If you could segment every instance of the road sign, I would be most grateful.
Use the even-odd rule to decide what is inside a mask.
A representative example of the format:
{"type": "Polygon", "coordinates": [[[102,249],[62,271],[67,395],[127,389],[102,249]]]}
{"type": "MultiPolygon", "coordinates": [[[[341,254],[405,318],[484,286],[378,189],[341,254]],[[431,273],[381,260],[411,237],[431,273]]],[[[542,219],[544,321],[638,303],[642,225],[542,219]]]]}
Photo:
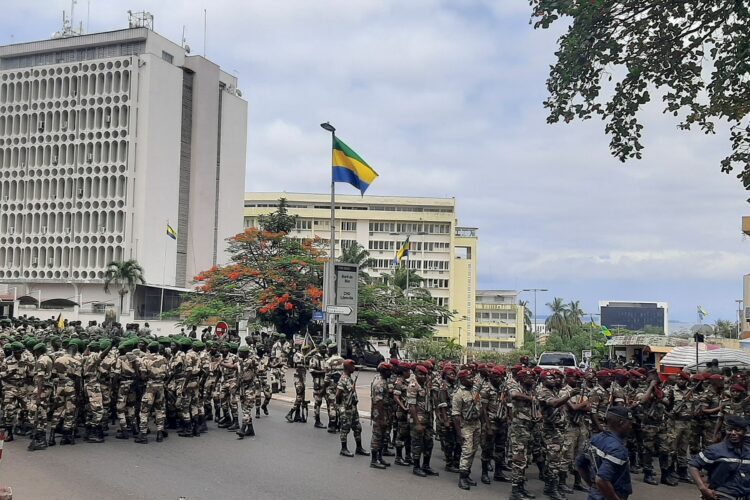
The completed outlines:
{"type": "Polygon", "coordinates": [[[215,328],[215,332],[218,337],[222,337],[226,334],[228,333],[229,327],[227,323],[223,321],[221,321],[216,324],[215,328]]]}
{"type": "Polygon", "coordinates": [[[352,312],[352,308],[348,306],[326,306],[326,313],[330,314],[345,315],[350,315],[352,312]]]}
{"type": "Polygon", "coordinates": [[[312,320],[317,321],[324,321],[325,319],[325,312],[317,310],[314,310],[312,314],[312,320]]]}
{"type": "Polygon", "coordinates": [[[336,263],[334,268],[335,272],[334,290],[335,306],[348,306],[349,312],[338,314],[338,322],[342,324],[357,324],[358,286],[358,266],[356,265],[341,263],[336,263]]]}
{"type": "Polygon", "coordinates": [[[586,359],[591,359],[592,355],[592,351],[590,350],[583,350],[582,353],[583,358],[586,359]]]}

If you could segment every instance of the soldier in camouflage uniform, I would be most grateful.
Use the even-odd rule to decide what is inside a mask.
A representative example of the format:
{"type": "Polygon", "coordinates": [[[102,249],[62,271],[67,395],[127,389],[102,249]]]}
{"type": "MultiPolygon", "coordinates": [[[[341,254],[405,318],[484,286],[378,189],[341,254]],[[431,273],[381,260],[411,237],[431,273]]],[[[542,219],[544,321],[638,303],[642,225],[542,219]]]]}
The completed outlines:
{"type": "Polygon", "coordinates": [[[11,344],[12,355],[6,356],[4,369],[0,376],[2,380],[3,394],[3,423],[6,433],[6,437],[5,441],[9,442],[14,440],[14,427],[19,416],[23,397],[23,386],[26,375],[27,365],[21,361],[24,348],[23,344],[16,341],[11,344]]]}
{"type": "Polygon", "coordinates": [[[434,476],[439,475],[429,467],[434,443],[433,412],[433,403],[431,395],[431,388],[428,381],[429,370],[421,363],[413,367],[414,376],[409,382],[406,393],[406,402],[409,408],[410,420],[410,429],[413,473],[419,477],[434,476]]]}
{"type": "Polygon", "coordinates": [[[83,389],[86,395],[87,404],[86,409],[86,432],[84,440],[91,443],[100,443],[104,441],[105,409],[103,400],[99,374],[99,368],[102,360],[108,356],[111,346],[102,352],[100,343],[97,341],[91,341],[88,346],[88,354],[84,355],[82,363],[83,389]]]}
{"type": "Polygon", "coordinates": [[[693,409],[692,398],[693,394],[692,389],[688,389],[688,383],[691,377],[686,373],[681,371],[673,389],[673,404],[669,416],[669,425],[673,429],[674,439],[672,442],[672,462],[676,469],[677,477],[680,482],[689,482],[688,473],[688,456],[689,444],[691,439],[690,426],[693,414],[693,409]]]}
{"type": "Polygon", "coordinates": [[[564,476],[566,472],[563,455],[564,437],[566,430],[566,404],[570,398],[579,394],[578,388],[566,391],[561,395],[559,394],[556,370],[545,370],[540,374],[541,380],[541,385],[537,387],[536,395],[539,402],[543,418],[543,440],[546,452],[544,473],[545,477],[545,484],[544,493],[554,500],[562,500],[566,497],[560,489],[560,481],[564,476]]]}
{"type": "Polygon", "coordinates": [[[34,428],[28,450],[32,451],[47,449],[47,428],[49,411],[54,389],[52,376],[54,369],[52,359],[46,354],[47,346],[43,343],[38,343],[33,349],[36,356],[36,363],[34,369],[34,378],[36,390],[30,406],[34,420],[34,428]]]}
{"type": "Polygon", "coordinates": [[[642,388],[646,378],[644,374],[637,370],[631,370],[628,385],[626,389],[627,405],[631,410],[631,414],[632,430],[628,436],[626,445],[629,453],[629,466],[631,474],[636,474],[641,472],[640,465],[643,461],[642,457],[643,453],[643,439],[641,423],[642,418],[642,407],[637,404],[637,394],[642,388]]]}
{"type": "Polygon", "coordinates": [[[255,436],[252,418],[253,405],[255,404],[256,378],[258,359],[255,353],[246,345],[240,347],[238,351],[240,404],[243,412],[242,424],[237,431],[238,439],[242,439],[247,436],[255,436]]]}
{"type": "Polygon", "coordinates": [[[131,355],[131,351],[136,344],[131,340],[127,340],[120,343],[118,347],[119,355],[112,370],[113,381],[113,385],[117,387],[116,396],[116,406],[119,428],[115,437],[118,439],[129,439],[131,433],[135,428],[135,395],[132,389],[138,370],[135,357],[131,355]]]}
{"type": "Polygon", "coordinates": [[[731,385],[726,399],[722,401],[722,409],[719,413],[719,417],[715,431],[715,441],[719,442],[726,437],[726,430],[724,424],[726,417],[733,415],[737,416],[744,417],[750,405],[750,401],[747,399],[746,388],[738,382],[731,385]]]}
{"type": "Polygon", "coordinates": [[[582,372],[576,369],[566,368],[565,373],[565,383],[558,394],[562,397],[569,397],[566,410],[566,422],[564,438],[564,448],[562,464],[562,470],[574,474],[574,483],[571,491],[566,484],[567,478],[565,472],[560,476],[560,491],[564,493],[571,493],[575,491],[586,491],[581,482],[580,476],[575,469],[575,461],[579,455],[583,453],[590,436],[586,419],[588,410],[588,399],[582,372]],[[572,394],[576,388],[580,392],[576,395],[572,394]]]}
{"type": "Polygon", "coordinates": [[[509,431],[511,462],[511,478],[512,488],[510,500],[524,500],[532,498],[525,488],[525,472],[528,462],[528,452],[531,446],[533,439],[532,433],[536,422],[540,419],[537,402],[534,393],[534,375],[532,371],[525,368],[517,369],[517,380],[511,380],[508,384],[508,392],[512,405],[512,418],[509,431]]]}
{"type": "Polygon", "coordinates": [[[260,418],[260,410],[263,410],[264,415],[268,415],[268,405],[272,397],[271,389],[268,381],[269,365],[270,359],[267,354],[265,349],[262,345],[256,348],[258,359],[257,373],[256,380],[256,398],[255,402],[256,408],[256,418],[260,418]]]}
{"type": "Polygon", "coordinates": [[[335,400],[338,406],[338,414],[340,421],[340,432],[341,448],[340,455],[350,457],[355,454],[365,456],[371,455],[362,447],[361,438],[362,429],[357,408],[358,398],[357,398],[355,381],[351,376],[355,369],[355,363],[351,360],[345,360],[343,363],[343,373],[337,385],[335,400]],[[354,434],[356,445],[355,453],[348,451],[348,435],[350,431],[354,434]]]}
{"type": "Polygon", "coordinates": [[[721,401],[723,389],[723,376],[718,374],[696,374],[695,379],[702,382],[695,390],[693,407],[694,411],[694,419],[693,434],[690,446],[692,456],[714,443],[714,434],[716,429],[716,425],[721,409],[721,401]]]}
{"type": "Polygon", "coordinates": [[[481,400],[482,418],[483,423],[481,436],[482,482],[486,484],[492,483],[489,476],[491,460],[495,462],[493,480],[505,482],[510,481],[503,472],[505,460],[507,432],[507,417],[506,388],[504,383],[505,375],[505,368],[501,366],[495,366],[489,372],[489,383],[483,385],[479,392],[481,400]]]}
{"type": "Polygon", "coordinates": [[[207,359],[207,371],[203,385],[202,392],[205,420],[208,421],[214,420],[215,414],[218,421],[220,410],[220,401],[218,387],[221,374],[220,364],[223,359],[214,341],[207,342],[207,349],[206,353],[207,359]]]}
{"type": "Polygon", "coordinates": [[[387,436],[390,428],[388,417],[390,398],[388,383],[388,379],[391,374],[392,366],[388,363],[382,362],[377,366],[378,376],[374,378],[371,384],[371,407],[372,415],[371,420],[373,427],[371,441],[371,468],[384,469],[390,464],[383,459],[382,452],[386,445],[387,436]]]}
{"type": "Polygon", "coordinates": [[[306,415],[304,415],[304,410],[306,406],[306,354],[309,349],[309,345],[302,345],[302,352],[295,352],[295,365],[293,379],[295,394],[295,399],[292,407],[286,416],[287,422],[291,423],[295,422],[306,423],[306,415]]]}
{"type": "Polygon", "coordinates": [[[103,339],[99,341],[101,350],[109,350],[108,354],[99,364],[97,374],[99,384],[102,396],[102,404],[104,411],[104,419],[102,423],[102,432],[108,428],[109,420],[111,417],[114,424],[116,420],[116,412],[113,404],[112,385],[112,372],[117,360],[117,350],[111,349],[112,341],[108,339],[103,339]]]}
{"type": "Polygon", "coordinates": [[[412,465],[411,452],[411,440],[409,424],[409,407],[406,401],[408,384],[411,374],[411,363],[400,362],[392,367],[397,376],[394,383],[393,396],[396,407],[395,419],[396,423],[396,434],[394,440],[396,451],[396,457],[394,461],[395,465],[406,466],[412,465]]]}
{"type": "Polygon", "coordinates": [[[319,346],[311,355],[308,360],[308,366],[313,382],[313,392],[315,428],[325,428],[321,421],[320,416],[323,399],[325,395],[324,379],[325,375],[325,363],[323,351],[326,346],[319,346]]]}
{"type": "Polygon", "coordinates": [[[478,485],[470,476],[471,469],[481,435],[481,424],[480,417],[482,413],[481,399],[479,393],[472,391],[474,382],[472,373],[468,370],[461,370],[458,375],[459,386],[452,396],[451,409],[451,416],[457,435],[460,435],[461,451],[459,466],[459,477],[458,486],[462,489],[469,490],[471,486],[478,485]]]}
{"type": "Polygon", "coordinates": [[[237,393],[238,381],[238,359],[236,355],[233,351],[234,345],[224,344],[222,351],[224,358],[220,365],[222,373],[222,380],[220,388],[220,397],[222,413],[222,418],[217,426],[220,428],[228,428],[233,427],[235,430],[239,428],[238,401],[237,393]]]}
{"type": "Polygon", "coordinates": [[[134,442],[144,444],[148,443],[147,437],[149,416],[153,412],[156,429],[156,441],[161,442],[168,436],[165,429],[166,413],[166,392],[165,383],[169,370],[169,362],[160,352],[160,343],[153,341],[147,345],[148,353],[144,355],[138,365],[140,377],[145,381],[140,407],[140,420],[139,433],[134,442]]]}
{"type": "Polygon", "coordinates": [[[596,372],[596,376],[597,382],[590,392],[589,399],[590,416],[592,424],[592,434],[605,431],[606,417],[606,411],[612,404],[612,395],[610,390],[612,373],[609,369],[604,369],[596,372]]]}
{"type": "Polygon", "coordinates": [[[445,470],[454,473],[459,472],[459,464],[461,453],[460,437],[451,417],[453,395],[458,390],[457,375],[457,370],[452,364],[447,364],[443,367],[442,374],[442,378],[439,382],[436,401],[435,402],[437,427],[436,434],[441,444],[446,463],[445,470]]]}
{"type": "Polygon", "coordinates": [[[642,408],[643,458],[644,482],[654,485],[660,484],[656,479],[653,465],[653,458],[658,456],[661,475],[661,483],[676,487],[677,482],[670,472],[671,451],[666,433],[665,415],[669,402],[660,386],[660,380],[657,372],[653,369],[647,376],[648,386],[637,394],[638,405],[642,408]]]}
{"type": "Polygon", "coordinates": [[[60,445],[75,444],[74,434],[76,413],[77,413],[76,384],[80,377],[81,363],[75,358],[79,343],[71,341],[67,353],[54,361],[54,367],[57,377],[55,396],[55,408],[52,422],[53,428],[62,420],[62,436],[60,445]]]}
{"type": "Polygon", "coordinates": [[[338,433],[339,423],[338,408],[336,402],[336,396],[337,386],[343,371],[343,357],[339,356],[337,352],[337,345],[333,343],[328,346],[329,357],[326,361],[325,368],[325,376],[324,380],[327,410],[328,412],[328,433],[338,433]]]}

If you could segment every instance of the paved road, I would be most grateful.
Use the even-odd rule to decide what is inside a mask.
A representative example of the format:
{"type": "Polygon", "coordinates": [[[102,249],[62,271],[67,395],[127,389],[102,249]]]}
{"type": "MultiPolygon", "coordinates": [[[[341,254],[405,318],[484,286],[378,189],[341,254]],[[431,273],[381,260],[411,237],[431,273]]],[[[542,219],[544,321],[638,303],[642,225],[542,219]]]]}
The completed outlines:
{"type": "MultiPolygon", "coordinates": [[[[256,422],[257,438],[237,441],[234,434],[218,429],[211,423],[209,432],[198,438],[179,438],[173,432],[165,443],[142,445],[110,438],[105,444],[88,444],[80,442],[74,446],[58,446],[42,452],[26,452],[26,439],[6,443],[0,470],[0,483],[13,486],[15,499],[76,500],[172,500],[229,500],[349,499],[376,500],[397,490],[403,498],[453,499],[465,494],[476,500],[507,498],[511,488],[506,484],[480,485],[465,493],[456,488],[457,475],[442,471],[439,478],[416,478],[410,468],[393,466],[387,471],[370,469],[367,457],[344,458],[338,455],[338,437],[313,428],[311,422],[306,425],[286,423],[282,418],[288,407],[284,402],[275,402],[271,404],[271,415],[256,422]]],[[[685,485],[675,488],[649,486],[637,481],[634,499],[661,500],[666,496],[673,498],[697,498],[696,490],[685,485]]],[[[542,483],[535,479],[536,471],[534,467],[530,472],[530,489],[541,499],[542,483]]],[[[370,432],[369,421],[364,421],[365,443],[369,442],[370,432]]],[[[433,465],[442,470],[442,461],[438,450],[433,465]]],[[[480,465],[476,460],[473,477],[478,478],[480,465]]],[[[568,498],[582,500],[586,496],[579,493],[568,498]]]]}

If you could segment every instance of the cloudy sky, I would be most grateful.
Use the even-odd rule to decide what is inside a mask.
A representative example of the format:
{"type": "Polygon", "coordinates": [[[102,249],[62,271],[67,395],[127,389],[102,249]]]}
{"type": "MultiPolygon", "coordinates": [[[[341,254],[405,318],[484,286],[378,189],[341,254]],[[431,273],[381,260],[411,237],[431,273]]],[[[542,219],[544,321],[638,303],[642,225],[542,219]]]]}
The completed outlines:
{"type": "MultiPolygon", "coordinates": [[[[194,53],[203,53],[203,10],[207,9],[207,56],[240,78],[240,87],[250,104],[246,190],[328,192],[330,139],[317,124],[330,120],[340,131],[340,135],[382,175],[368,192],[377,195],[456,197],[461,225],[480,227],[480,285],[485,288],[547,287],[551,291],[539,298],[540,307],[554,296],[581,300],[585,311],[594,311],[600,298],[669,301],[672,319],[693,321],[698,303],[711,313],[711,319],[736,317],[734,300],[742,296],[742,275],[750,271],[750,245],[740,233],[740,217],[748,212],[747,194],[735,178],[719,173],[719,163],[729,145],[724,134],[712,137],[676,131],[675,122],[661,114],[658,104],[644,110],[646,133],[645,160],[623,164],[610,157],[600,121],[547,126],[542,102],[546,94],[545,80],[560,31],[533,31],[529,25],[527,0],[211,0],[90,0],[89,31],[103,31],[127,27],[127,10],[147,9],[155,15],[156,30],[179,43],[183,26],[194,53]]],[[[0,26],[0,44],[43,39],[59,28],[62,9],[69,9],[69,0],[4,0],[0,26]]],[[[79,0],[75,18],[87,22],[87,0],[79,0]]]]}

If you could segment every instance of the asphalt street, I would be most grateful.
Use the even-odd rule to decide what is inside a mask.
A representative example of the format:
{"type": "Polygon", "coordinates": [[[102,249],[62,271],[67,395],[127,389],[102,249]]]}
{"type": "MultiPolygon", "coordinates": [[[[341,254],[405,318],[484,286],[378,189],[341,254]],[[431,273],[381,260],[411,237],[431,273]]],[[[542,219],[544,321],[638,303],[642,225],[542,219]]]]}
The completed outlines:
{"type": "MultiPolygon", "coordinates": [[[[26,438],[5,444],[0,470],[0,483],[13,487],[15,499],[108,500],[134,499],[153,500],[312,499],[378,499],[398,493],[399,497],[414,499],[455,499],[458,495],[478,499],[507,498],[511,489],[507,483],[481,484],[466,493],[456,487],[457,475],[444,472],[440,451],[436,451],[432,466],[442,474],[435,478],[419,478],[412,475],[411,468],[394,466],[385,471],[370,469],[368,457],[345,458],[338,455],[339,437],[312,427],[312,420],[306,424],[289,424],[283,418],[289,405],[277,400],[270,405],[271,416],[259,418],[255,425],[257,437],[238,441],[235,434],[215,428],[215,423],[209,423],[210,432],[197,438],[180,438],[173,431],[165,442],[145,445],[109,438],[105,444],[87,444],[79,440],[75,446],[56,446],[45,451],[28,452],[26,438]]],[[[698,498],[697,490],[687,484],[675,488],[645,485],[635,477],[635,499],[698,498]]],[[[529,487],[540,499],[543,484],[536,479],[536,467],[529,468],[529,487]]],[[[363,420],[365,447],[370,442],[370,425],[368,420],[363,420]]],[[[480,465],[477,458],[472,476],[478,480],[480,465]]],[[[585,498],[584,494],[578,493],[568,497],[576,500],[585,498]]]]}

